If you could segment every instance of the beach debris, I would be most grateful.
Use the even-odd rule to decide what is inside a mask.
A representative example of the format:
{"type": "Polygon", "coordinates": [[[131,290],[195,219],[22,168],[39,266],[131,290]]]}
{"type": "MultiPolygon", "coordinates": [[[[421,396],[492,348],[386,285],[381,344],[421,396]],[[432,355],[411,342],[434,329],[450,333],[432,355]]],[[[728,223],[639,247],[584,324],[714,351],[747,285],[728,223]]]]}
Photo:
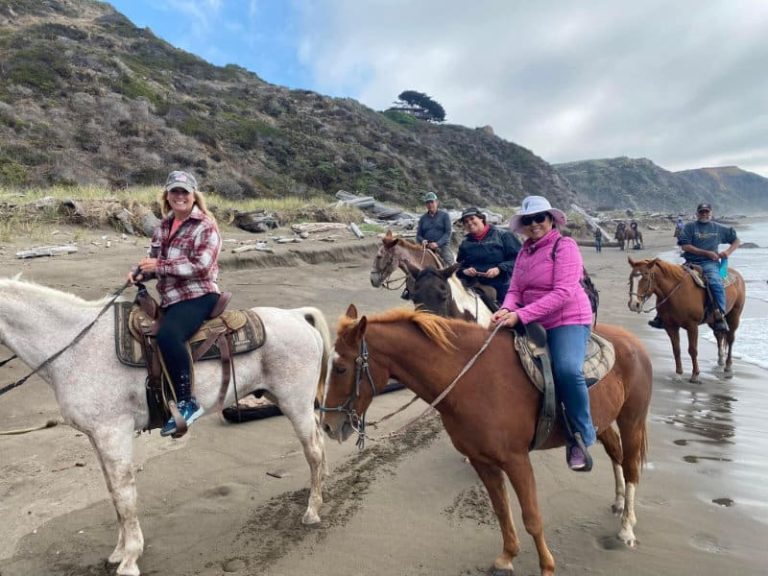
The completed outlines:
{"type": "Polygon", "coordinates": [[[272,253],[274,253],[274,249],[268,246],[266,242],[258,242],[254,244],[247,244],[239,247],[232,250],[233,253],[241,253],[251,251],[262,251],[272,253]]]}
{"type": "Polygon", "coordinates": [[[46,246],[20,251],[16,253],[16,257],[22,259],[49,256],[53,256],[77,252],[78,250],[77,246],[69,244],[65,245],[53,246],[46,246]]]}
{"type": "Polygon", "coordinates": [[[350,223],[349,228],[355,236],[359,239],[365,238],[363,233],[358,226],[354,223],[350,223]]]}

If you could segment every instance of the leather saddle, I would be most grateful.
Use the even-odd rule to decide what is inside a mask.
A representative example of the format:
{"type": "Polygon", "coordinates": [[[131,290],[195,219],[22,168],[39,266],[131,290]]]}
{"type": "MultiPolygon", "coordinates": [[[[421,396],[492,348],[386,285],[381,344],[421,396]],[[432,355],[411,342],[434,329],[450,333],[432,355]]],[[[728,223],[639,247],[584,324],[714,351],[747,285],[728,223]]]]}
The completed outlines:
{"type": "MultiPolygon", "coordinates": [[[[547,342],[546,332],[540,324],[532,323],[515,332],[514,345],[522,365],[530,380],[542,394],[540,409],[535,436],[531,446],[531,450],[537,449],[543,446],[554,428],[558,414],[551,360],[547,342]]],[[[591,333],[587,346],[584,365],[584,372],[588,387],[594,385],[610,371],[615,363],[615,350],[612,343],[595,333],[591,333]]]]}
{"type": "MultiPolygon", "coordinates": [[[[124,364],[135,367],[147,367],[147,398],[150,411],[150,422],[147,429],[159,427],[172,415],[175,405],[172,401],[173,389],[168,378],[157,346],[156,335],[162,320],[162,310],[148,293],[140,288],[135,302],[119,302],[115,304],[115,348],[118,359],[124,364]]],[[[209,318],[188,341],[189,352],[193,363],[192,383],[194,387],[194,363],[203,360],[220,360],[222,367],[222,380],[218,398],[217,410],[221,410],[231,380],[234,375],[234,355],[251,351],[263,346],[266,337],[263,324],[259,316],[251,310],[225,310],[232,293],[222,293],[209,318]]]]}
{"type": "MultiPolygon", "coordinates": [[[[686,263],[681,265],[686,272],[690,275],[695,285],[706,291],[704,315],[701,322],[709,322],[714,320],[713,316],[715,311],[714,300],[710,292],[707,279],[703,274],[701,267],[695,264],[686,263]]],[[[727,289],[731,285],[737,281],[734,275],[728,274],[722,281],[723,287],[727,289]]]]}

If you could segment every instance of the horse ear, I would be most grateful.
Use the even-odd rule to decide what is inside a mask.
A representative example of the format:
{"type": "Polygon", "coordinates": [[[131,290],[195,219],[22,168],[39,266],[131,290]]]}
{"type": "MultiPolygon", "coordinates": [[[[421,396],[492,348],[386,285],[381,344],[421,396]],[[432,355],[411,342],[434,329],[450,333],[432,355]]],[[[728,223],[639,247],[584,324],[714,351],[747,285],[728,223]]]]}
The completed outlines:
{"type": "Polygon", "coordinates": [[[389,228],[382,239],[382,242],[385,247],[390,248],[396,244],[398,239],[394,237],[393,233],[389,228]]]}
{"type": "Polygon", "coordinates": [[[636,263],[631,257],[632,256],[628,256],[628,261],[630,265],[634,267],[636,263]]]}
{"type": "Polygon", "coordinates": [[[439,272],[443,279],[447,280],[451,276],[460,268],[461,264],[457,262],[448,267],[441,270],[439,272]]]}
{"type": "Polygon", "coordinates": [[[348,318],[355,319],[358,317],[358,312],[356,307],[354,304],[350,304],[347,309],[346,311],[346,315],[348,318]]]}
{"type": "Polygon", "coordinates": [[[354,330],[353,328],[352,334],[357,341],[363,338],[365,334],[367,326],[367,316],[362,316],[355,325],[354,330]]]}

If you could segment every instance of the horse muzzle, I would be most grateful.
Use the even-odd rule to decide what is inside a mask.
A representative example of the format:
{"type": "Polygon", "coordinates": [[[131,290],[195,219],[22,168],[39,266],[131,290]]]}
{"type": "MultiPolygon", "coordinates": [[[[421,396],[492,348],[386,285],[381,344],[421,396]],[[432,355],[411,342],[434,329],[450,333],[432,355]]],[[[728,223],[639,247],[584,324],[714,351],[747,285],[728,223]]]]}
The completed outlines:
{"type": "Polygon", "coordinates": [[[321,423],[321,427],[328,437],[341,443],[347,440],[355,431],[349,420],[348,416],[343,413],[327,413],[322,416],[321,423]]]}
{"type": "Polygon", "coordinates": [[[378,272],[374,271],[371,271],[370,276],[370,280],[371,284],[374,288],[378,288],[382,286],[383,279],[382,275],[378,272]]]}

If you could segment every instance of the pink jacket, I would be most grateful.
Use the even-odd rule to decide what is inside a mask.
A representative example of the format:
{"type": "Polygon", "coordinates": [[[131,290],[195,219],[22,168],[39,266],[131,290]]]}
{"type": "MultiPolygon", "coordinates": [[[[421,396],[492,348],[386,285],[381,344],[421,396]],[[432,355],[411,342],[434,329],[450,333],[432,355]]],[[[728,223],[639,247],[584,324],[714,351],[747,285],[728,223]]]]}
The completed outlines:
{"type": "Polygon", "coordinates": [[[562,237],[557,229],[554,229],[535,243],[529,239],[525,241],[517,257],[509,288],[501,307],[517,313],[521,322],[526,324],[537,320],[546,329],[567,325],[592,325],[592,313],[588,298],[580,284],[583,263],[579,247],[572,238],[562,237]],[[557,246],[556,258],[552,260],[552,250],[558,238],[562,238],[557,246]]]}

